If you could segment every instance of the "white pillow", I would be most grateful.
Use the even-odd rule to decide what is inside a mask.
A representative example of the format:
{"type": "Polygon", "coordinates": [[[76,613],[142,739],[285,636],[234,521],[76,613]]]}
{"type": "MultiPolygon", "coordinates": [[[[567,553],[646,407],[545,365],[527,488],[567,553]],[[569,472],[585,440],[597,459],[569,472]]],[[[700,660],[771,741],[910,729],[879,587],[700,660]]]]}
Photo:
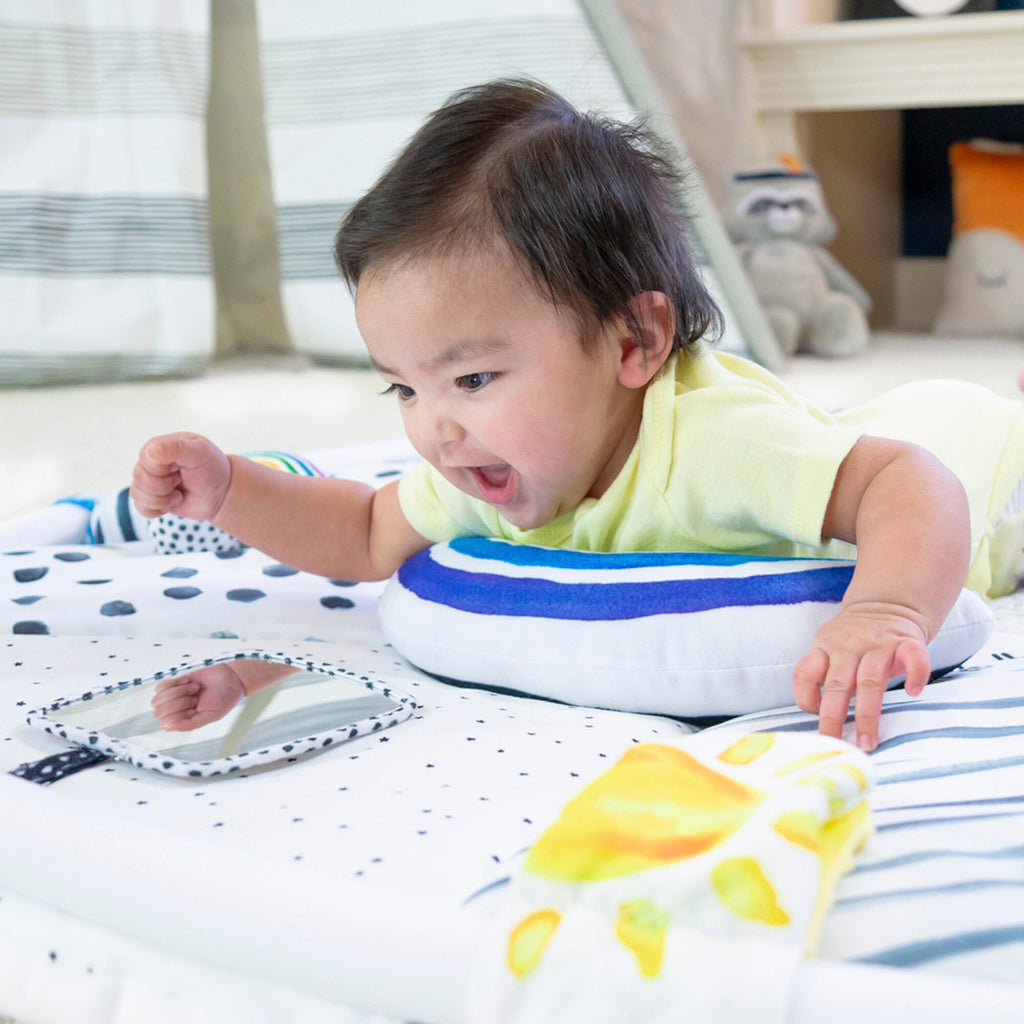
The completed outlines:
{"type": "MultiPolygon", "coordinates": [[[[473,537],[434,546],[409,559],[383,590],[380,611],[382,628],[395,649],[423,671],[454,681],[548,698],[572,704],[695,718],[731,716],[793,704],[792,673],[819,626],[834,615],[854,569],[850,561],[763,558],[722,554],[605,554],[549,549],[473,537]]],[[[979,596],[965,589],[929,649],[934,675],[957,666],[978,650],[993,631],[993,615],[979,596]]]]}

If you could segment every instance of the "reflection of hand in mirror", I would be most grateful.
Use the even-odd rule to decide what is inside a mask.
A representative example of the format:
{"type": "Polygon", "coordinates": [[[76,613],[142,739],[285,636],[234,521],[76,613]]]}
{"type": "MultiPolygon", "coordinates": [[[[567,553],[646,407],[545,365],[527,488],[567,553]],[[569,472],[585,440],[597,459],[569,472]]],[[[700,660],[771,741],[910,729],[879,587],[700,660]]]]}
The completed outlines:
{"type": "Polygon", "coordinates": [[[164,679],[158,685],[151,701],[155,717],[164,731],[187,731],[200,728],[223,717],[243,698],[297,671],[297,668],[277,663],[252,660],[239,660],[213,664],[178,677],[164,679]]]}

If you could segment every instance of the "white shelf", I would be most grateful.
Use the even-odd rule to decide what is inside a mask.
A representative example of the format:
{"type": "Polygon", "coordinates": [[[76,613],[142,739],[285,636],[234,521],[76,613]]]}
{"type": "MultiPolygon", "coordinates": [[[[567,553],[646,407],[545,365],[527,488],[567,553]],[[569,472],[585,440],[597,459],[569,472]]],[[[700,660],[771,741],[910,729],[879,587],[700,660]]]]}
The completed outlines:
{"type": "Polygon", "coordinates": [[[745,37],[741,44],[751,63],[755,117],[815,111],[957,106],[1024,103],[1024,12],[1008,11],[929,18],[891,18],[810,25],[784,31],[757,31],[745,37]]]}
{"type": "Polygon", "coordinates": [[[896,111],[916,108],[1024,104],[1024,11],[987,12],[934,17],[903,17],[805,24],[789,28],[771,28],[772,6],[754,3],[757,29],[741,38],[741,54],[747,63],[751,120],[747,155],[752,163],[776,160],[779,153],[794,153],[814,164],[831,198],[830,205],[841,226],[835,253],[873,296],[878,323],[891,323],[900,307],[897,285],[898,260],[899,122],[896,111]],[[847,114],[836,118],[801,115],[847,114]]]}

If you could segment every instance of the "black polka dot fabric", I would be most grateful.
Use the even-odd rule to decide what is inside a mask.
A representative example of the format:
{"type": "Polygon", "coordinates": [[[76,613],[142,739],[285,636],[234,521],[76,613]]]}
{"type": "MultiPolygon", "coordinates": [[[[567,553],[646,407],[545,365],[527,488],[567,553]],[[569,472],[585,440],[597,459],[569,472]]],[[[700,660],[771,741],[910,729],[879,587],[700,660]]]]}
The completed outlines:
{"type": "Polygon", "coordinates": [[[343,639],[357,629],[376,629],[376,611],[381,585],[328,579],[293,569],[253,549],[238,547],[170,555],[137,553],[134,545],[43,548],[0,553],[0,635],[248,636],[293,639],[343,639]]]}
{"type": "MultiPolygon", "coordinates": [[[[31,583],[42,579],[48,573],[48,566],[34,566],[22,568],[18,568],[13,571],[13,577],[16,583],[31,583]]],[[[62,561],[71,561],[66,556],[62,561]]],[[[66,552],[62,552],[65,556],[70,553],[66,552]]],[[[76,561],[85,559],[75,559],[76,561]]],[[[80,552],[77,554],[85,554],[80,552]]]]}
{"type": "Polygon", "coordinates": [[[197,552],[214,551],[226,551],[239,547],[239,542],[222,530],[208,523],[187,519],[174,515],[165,515],[152,520],[148,525],[149,533],[158,553],[168,555],[197,552]]]}

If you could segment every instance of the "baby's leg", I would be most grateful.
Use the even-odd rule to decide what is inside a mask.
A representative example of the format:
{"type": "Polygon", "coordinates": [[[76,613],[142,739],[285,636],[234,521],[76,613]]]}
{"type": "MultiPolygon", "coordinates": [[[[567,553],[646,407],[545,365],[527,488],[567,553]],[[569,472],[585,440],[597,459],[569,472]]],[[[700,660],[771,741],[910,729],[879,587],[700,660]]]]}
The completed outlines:
{"type": "Polygon", "coordinates": [[[148,521],[139,514],[130,500],[128,488],[96,499],[90,512],[85,542],[97,544],[122,544],[128,542],[151,542],[155,553],[170,554],[199,551],[213,551],[222,552],[241,547],[235,539],[208,523],[187,519],[171,514],[148,521]]]}
{"type": "Polygon", "coordinates": [[[1003,509],[999,519],[996,524],[992,539],[992,546],[994,555],[993,564],[1004,564],[1010,567],[1010,577],[1003,582],[993,579],[993,592],[998,593],[1009,593],[1024,586],[1024,476],[1022,476],[1003,509]],[[1000,559],[997,552],[1001,549],[1007,552],[1006,556],[1000,559]]]}

